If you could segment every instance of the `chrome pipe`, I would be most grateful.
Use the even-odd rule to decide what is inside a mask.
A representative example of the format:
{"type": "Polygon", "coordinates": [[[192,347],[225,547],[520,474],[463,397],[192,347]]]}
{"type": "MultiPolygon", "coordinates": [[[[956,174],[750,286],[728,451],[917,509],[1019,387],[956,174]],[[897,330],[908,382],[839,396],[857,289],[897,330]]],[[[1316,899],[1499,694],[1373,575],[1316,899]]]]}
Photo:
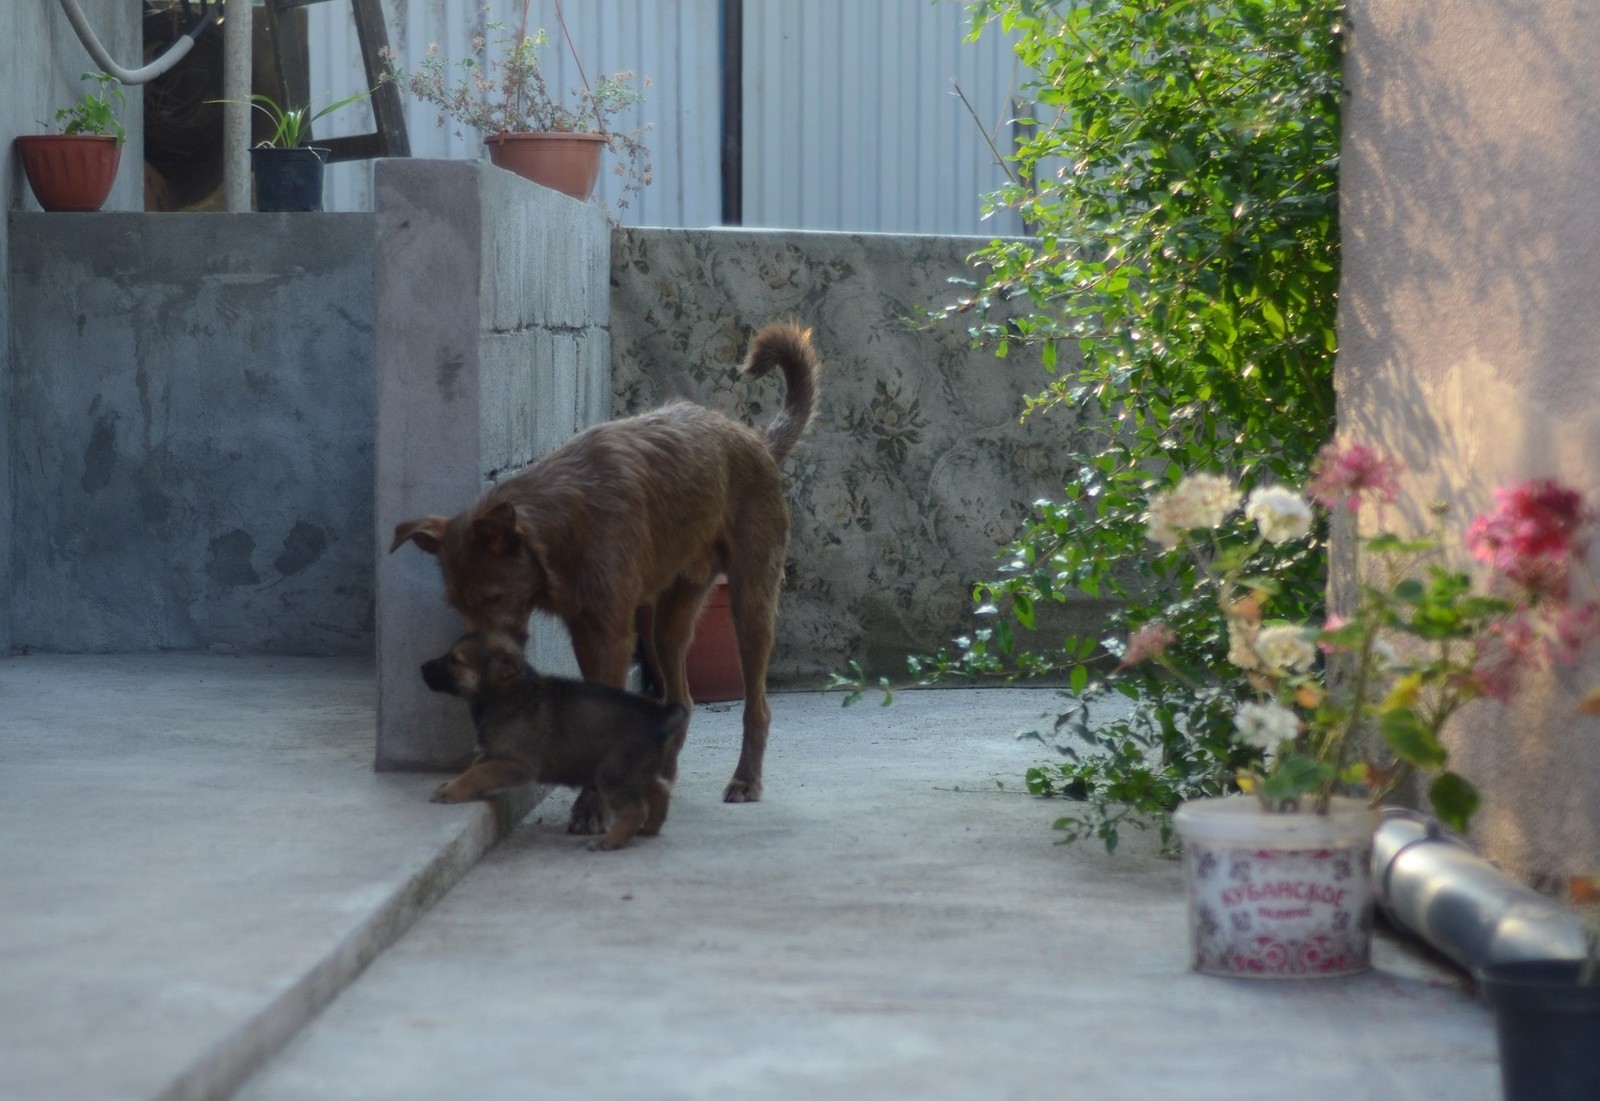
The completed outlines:
{"type": "Polygon", "coordinates": [[[1434,820],[1411,810],[1388,808],[1374,836],[1373,881],[1379,907],[1394,925],[1419,937],[1475,976],[1487,965],[1530,959],[1583,959],[1588,947],[1584,923],[1574,911],[1505,875],[1434,820]]]}

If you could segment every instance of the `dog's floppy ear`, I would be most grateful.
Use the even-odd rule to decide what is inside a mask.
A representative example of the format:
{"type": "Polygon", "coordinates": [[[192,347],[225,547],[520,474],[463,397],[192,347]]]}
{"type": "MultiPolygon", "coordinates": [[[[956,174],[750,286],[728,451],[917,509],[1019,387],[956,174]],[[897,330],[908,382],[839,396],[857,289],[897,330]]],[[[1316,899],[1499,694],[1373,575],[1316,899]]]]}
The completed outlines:
{"type": "Polygon", "coordinates": [[[447,517],[430,516],[404,522],[396,525],[393,541],[389,553],[393,553],[408,541],[414,541],[418,547],[427,553],[437,555],[442,544],[448,523],[447,517]]]}
{"type": "Polygon", "coordinates": [[[525,534],[520,526],[515,506],[509,502],[501,502],[473,520],[473,533],[478,545],[492,554],[503,556],[514,555],[526,545],[525,534]]]}

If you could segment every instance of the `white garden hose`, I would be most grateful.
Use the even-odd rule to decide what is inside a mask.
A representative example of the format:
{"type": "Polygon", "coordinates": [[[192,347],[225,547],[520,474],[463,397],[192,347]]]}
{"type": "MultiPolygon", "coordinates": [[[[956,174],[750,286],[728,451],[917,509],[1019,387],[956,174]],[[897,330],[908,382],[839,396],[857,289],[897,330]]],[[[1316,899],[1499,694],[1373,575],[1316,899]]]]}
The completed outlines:
{"type": "Polygon", "coordinates": [[[99,68],[125,85],[138,85],[150,82],[168,71],[190,52],[199,33],[221,17],[220,4],[217,11],[202,19],[182,37],[172,44],[160,58],[135,70],[124,69],[114,61],[95,35],[78,5],[77,0],[59,0],[64,12],[83,45],[99,68]]]}

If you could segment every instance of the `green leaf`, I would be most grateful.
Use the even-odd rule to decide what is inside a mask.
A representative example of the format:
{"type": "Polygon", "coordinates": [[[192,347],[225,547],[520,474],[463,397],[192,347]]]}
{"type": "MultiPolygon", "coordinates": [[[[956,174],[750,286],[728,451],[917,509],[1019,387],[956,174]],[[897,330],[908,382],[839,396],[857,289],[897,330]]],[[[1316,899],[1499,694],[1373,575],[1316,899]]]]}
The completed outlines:
{"type": "Polygon", "coordinates": [[[1469,830],[1471,819],[1480,806],[1480,797],[1475,787],[1455,772],[1444,772],[1435,779],[1429,790],[1429,799],[1436,816],[1454,831],[1464,834],[1469,830]]]}
{"type": "Polygon", "coordinates": [[[1420,768],[1436,768],[1444,765],[1448,755],[1435,732],[1427,727],[1413,709],[1397,707],[1383,713],[1378,727],[1385,740],[1403,761],[1420,768]]]}
{"type": "Polygon", "coordinates": [[[1297,798],[1316,788],[1323,778],[1323,769],[1315,759],[1299,754],[1283,758],[1271,774],[1264,778],[1261,783],[1262,793],[1270,800],[1276,802],[1297,798]]]}

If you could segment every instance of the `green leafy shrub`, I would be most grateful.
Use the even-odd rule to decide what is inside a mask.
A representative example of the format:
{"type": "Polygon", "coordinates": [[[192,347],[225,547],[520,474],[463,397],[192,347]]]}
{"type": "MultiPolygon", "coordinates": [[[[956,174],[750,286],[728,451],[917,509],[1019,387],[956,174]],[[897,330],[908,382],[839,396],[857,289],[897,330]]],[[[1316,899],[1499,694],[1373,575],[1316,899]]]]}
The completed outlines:
{"type": "MultiPolygon", "coordinates": [[[[977,255],[986,275],[943,313],[1004,356],[1014,344],[1038,344],[1055,378],[1024,406],[1028,415],[1062,406],[1089,414],[1099,431],[1059,501],[1042,502],[1008,549],[1001,574],[974,593],[988,624],[939,654],[913,661],[912,674],[923,682],[956,675],[1066,676],[1069,704],[1047,741],[1074,734],[1087,750],[1061,739],[1062,758],[1029,773],[1030,790],[1079,802],[1056,824],[1072,839],[1094,835],[1113,848],[1123,827],[1159,825],[1168,841],[1166,816],[1183,798],[1227,790],[1248,759],[1231,736],[1234,705],[1250,688],[1224,661],[1228,642],[1192,563],[1177,554],[1148,555],[1144,513],[1149,496],[1193,470],[1225,471],[1246,488],[1269,482],[1300,483],[1334,427],[1333,366],[1338,265],[1337,200],[1341,5],[1335,0],[1172,0],[1159,4],[1076,0],[983,0],[972,5],[975,36],[994,24],[1017,36],[1016,55],[1032,74],[1030,133],[1015,155],[1016,180],[988,199],[991,208],[1018,211],[1034,238],[993,242],[977,255]],[[1110,669],[1131,629],[1158,620],[1168,623],[1179,639],[1175,657],[1216,674],[1204,689],[1176,688],[1141,667],[1110,669]],[[1036,628],[1038,610],[1079,593],[1119,601],[1102,635],[1024,648],[1018,632],[1036,628]],[[1062,350],[1076,346],[1083,365],[1067,372],[1062,350]]],[[[1277,607],[1288,617],[1311,619],[1321,613],[1327,560],[1321,527],[1301,547],[1275,561],[1277,607]]]]}

